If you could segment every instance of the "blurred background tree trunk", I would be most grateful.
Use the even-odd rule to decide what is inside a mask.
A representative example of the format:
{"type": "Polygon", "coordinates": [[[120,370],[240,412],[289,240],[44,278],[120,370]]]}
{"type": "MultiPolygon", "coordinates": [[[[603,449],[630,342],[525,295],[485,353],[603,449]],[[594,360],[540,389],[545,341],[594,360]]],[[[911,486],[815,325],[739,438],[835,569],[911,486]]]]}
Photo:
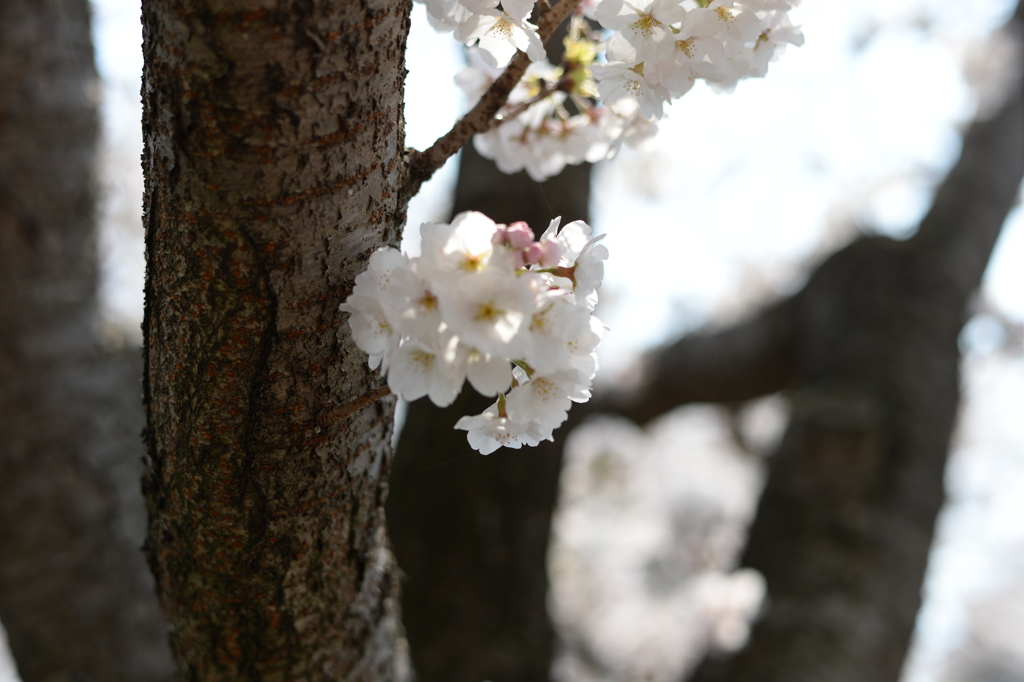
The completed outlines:
{"type": "MultiPolygon", "coordinates": [[[[804,290],[740,325],[720,332],[688,336],[647,358],[644,380],[627,395],[616,396],[617,410],[642,424],[688,401],[745,401],[772,392],[786,390],[793,409],[783,440],[768,461],[769,475],[741,562],[766,577],[769,598],[745,648],[732,656],[707,658],[691,678],[695,682],[894,682],[899,679],[915,622],[936,519],[944,499],[944,473],[959,402],[959,334],[1006,216],[1017,201],[1024,165],[1024,109],[1019,81],[1015,83],[1001,109],[989,119],[976,121],[966,134],[960,159],[936,192],[933,205],[909,241],[864,236],[831,256],[814,272],[804,290]]],[[[1008,30],[1019,33],[1020,10],[1008,30]]]]}
{"type": "Polygon", "coordinates": [[[782,681],[893,682],[899,679],[914,627],[936,520],[944,500],[944,474],[960,396],[958,337],[1000,230],[1017,199],[1024,166],[1024,108],[1018,83],[1000,112],[990,120],[976,122],[965,137],[960,160],[938,190],[932,207],[913,238],[903,243],[884,238],[863,238],[826,260],[797,299],[787,361],[794,365],[791,420],[781,443],[769,462],[769,475],[741,562],[766,576],[769,600],[747,647],[729,660],[708,660],[693,678],[696,682],[782,681]]]}
{"type": "MultiPolygon", "coordinates": [[[[546,608],[548,585],[546,558],[552,513],[556,503],[562,449],[551,442],[515,451],[503,449],[485,457],[468,447],[464,431],[455,431],[452,426],[462,415],[479,413],[494,401],[466,388],[452,406],[441,410],[425,399],[410,404],[397,448],[387,512],[390,535],[403,575],[403,614],[414,668],[419,682],[532,682],[547,679],[555,648],[555,633],[546,608]]],[[[562,216],[562,225],[576,219],[588,220],[590,166],[572,166],[542,184],[521,173],[506,176],[469,146],[462,151],[453,213],[479,209],[501,224],[524,219],[539,235],[554,217],[562,216]]],[[[563,438],[567,429],[556,430],[556,439],[563,438]]]]}
{"type": "Polygon", "coordinates": [[[0,192],[0,524],[0,614],[22,677],[26,682],[71,680],[126,681],[170,679],[173,672],[164,623],[141,550],[146,518],[140,488],[142,447],[141,362],[136,348],[113,349],[103,346],[98,316],[94,169],[98,132],[97,108],[99,91],[93,60],[87,0],[6,0],[0,4],[0,192]]]}

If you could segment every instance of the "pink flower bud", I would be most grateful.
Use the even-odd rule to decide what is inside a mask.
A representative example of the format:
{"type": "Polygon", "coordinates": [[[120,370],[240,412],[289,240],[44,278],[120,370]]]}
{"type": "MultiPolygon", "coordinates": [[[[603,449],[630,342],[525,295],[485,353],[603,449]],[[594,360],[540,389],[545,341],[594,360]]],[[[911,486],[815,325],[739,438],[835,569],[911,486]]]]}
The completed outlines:
{"type": "Polygon", "coordinates": [[[557,267],[560,261],[562,253],[561,248],[557,242],[551,239],[547,239],[538,244],[541,251],[537,261],[541,266],[546,268],[557,267]]]}
{"type": "Polygon", "coordinates": [[[529,264],[539,263],[544,254],[543,248],[540,243],[534,242],[522,251],[525,262],[529,264]]]}
{"type": "Polygon", "coordinates": [[[519,221],[507,226],[505,230],[505,238],[507,243],[514,249],[524,249],[534,243],[534,235],[532,231],[524,221],[519,221]]]}

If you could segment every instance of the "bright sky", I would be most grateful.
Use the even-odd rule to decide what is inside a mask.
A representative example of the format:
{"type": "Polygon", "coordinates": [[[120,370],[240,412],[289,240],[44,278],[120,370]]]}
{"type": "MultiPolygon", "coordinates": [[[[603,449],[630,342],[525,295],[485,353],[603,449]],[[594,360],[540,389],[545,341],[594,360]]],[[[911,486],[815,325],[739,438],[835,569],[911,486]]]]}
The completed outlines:
{"type": "MultiPolygon", "coordinates": [[[[870,0],[854,2],[807,2],[795,14],[794,21],[804,26],[806,46],[788,51],[763,80],[742,83],[732,95],[716,95],[699,86],[673,106],[650,150],[626,153],[599,169],[592,219],[610,251],[600,315],[612,328],[602,349],[605,367],[617,370],[637,350],[681,330],[737,313],[751,303],[753,290],[786,291],[798,287],[808,264],[852,237],[855,223],[895,235],[907,234],[928,207],[930,191],[959,152],[958,126],[970,118],[976,101],[962,74],[963,55],[1005,18],[1012,6],[1003,0],[973,3],[969,13],[960,2],[870,0]]],[[[460,63],[450,56],[452,41],[414,20],[411,50],[424,56],[410,58],[408,126],[410,144],[423,148],[445,131],[458,111],[449,104],[459,98],[449,76],[460,63]]],[[[1019,217],[1008,224],[988,277],[987,296],[1018,320],[1024,320],[1024,272],[1012,264],[1024,262],[1024,228],[1019,217]]],[[[444,191],[410,210],[410,224],[445,217],[444,191]]]]}
{"type": "MultiPolygon", "coordinates": [[[[720,96],[698,87],[672,107],[651,150],[627,153],[598,170],[593,212],[596,229],[607,232],[608,260],[601,318],[612,327],[603,348],[603,365],[620,370],[634,351],[709,320],[736,316],[757,299],[798,288],[809,264],[852,237],[855,223],[896,235],[906,234],[928,206],[929,192],[959,151],[958,127],[972,115],[976,101],[962,74],[964,55],[1012,10],[1009,0],[905,0],[809,1],[793,17],[804,28],[806,46],[788,50],[763,81],[741,83],[734,95],[720,96]]],[[[105,120],[109,142],[131,151],[113,159],[115,171],[108,179],[108,214],[134,216],[140,203],[138,80],[141,64],[138,0],[94,0],[98,66],[107,81],[105,120]]],[[[436,35],[427,27],[419,4],[409,51],[408,143],[422,149],[448,128],[462,105],[451,78],[461,63],[450,37],[436,35]]],[[[944,560],[950,566],[930,580],[934,599],[921,617],[922,650],[906,682],[933,680],[935,660],[963,636],[964,607],[950,607],[938,593],[988,579],[987,569],[960,565],[967,554],[960,550],[944,560]]],[[[106,227],[105,297],[112,316],[136,328],[141,318],[143,258],[140,234],[106,227]]],[[[986,295],[1013,319],[1024,323],[1024,218],[1018,210],[1006,227],[986,279],[986,295]]],[[[409,224],[445,219],[453,163],[413,202],[409,224]]],[[[992,409],[1021,404],[1020,382],[992,409]]],[[[977,529],[978,518],[960,516],[945,526],[965,525],[977,529]]],[[[985,475],[965,473],[959,478],[968,488],[985,475]]],[[[1003,520],[1021,519],[1019,504],[1011,514],[1002,508],[1003,520]]]]}

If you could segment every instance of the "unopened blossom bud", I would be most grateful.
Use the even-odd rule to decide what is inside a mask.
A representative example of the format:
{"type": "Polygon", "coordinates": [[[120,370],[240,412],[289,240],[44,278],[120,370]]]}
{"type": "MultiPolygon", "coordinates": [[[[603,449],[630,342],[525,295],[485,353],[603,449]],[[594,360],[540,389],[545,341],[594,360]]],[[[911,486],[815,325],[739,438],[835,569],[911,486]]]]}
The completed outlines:
{"type": "Polygon", "coordinates": [[[506,243],[514,249],[518,250],[527,248],[534,243],[534,233],[524,221],[518,221],[507,226],[504,231],[506,243]]]}
{"type": "Polygon", "coordinates": [[[536,264],[540,263],[543,253],[543,249],[540,243],[535,242],[531,244],[522,252],[524,261],[529,264],[536,264]]]}
{"type": "Polygon", "coordinates": [[[562,250],[559,244],[555,241],[551,239],[547,239],[537,243],[541,254],[536,262],[543,268],[557,267],[562,256],[562,250]]]}

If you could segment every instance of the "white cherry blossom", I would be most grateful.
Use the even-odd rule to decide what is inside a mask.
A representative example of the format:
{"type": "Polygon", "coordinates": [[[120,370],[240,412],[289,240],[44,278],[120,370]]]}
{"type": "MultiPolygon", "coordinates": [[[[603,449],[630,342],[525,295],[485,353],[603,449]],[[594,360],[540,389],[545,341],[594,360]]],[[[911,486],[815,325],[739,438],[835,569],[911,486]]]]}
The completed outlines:
{"type": "Polygon", "coordinates": [[[416,270],[417,259],[411,259],[407,268],[396,273],[395,282],[390,289],[390,295],[382,301],[392,319],[396,319],[400,333],[404,336],[413,336],[423,338],[431,337],[442,331],[443,323],[440,313],[438,296],[431,289],[427,280],[420,276],[416,270]]]}
{"type": "Polygon", "coordinates": [[[368,354],[371,370],[381,366],[385,372],[388,368],[388,360],[393,351],[398,348],[400,337],[393,322],[389,320],[379,298],[371,295],[353,293],[339,308],[343,311],[351,313],[350,324],[354,341],[359,348],[368,354]]]}
{"type": "Polygon", "coordinates": [[[621,62],[612,62],[605,65],[595,66],[591,69],[597,79],[601,99],[607,103],[612,103],[624,97],[630,97],[636,101],[643,116],[650,118],[661,118],[663,114],[663,107],[670,97],[666,89],[649,81],[634,67],[621,62]]]}
{"type": "Polygon", "coordinates": [[[539,425],[529,422],[525,423],[513,421],[499,414],[498,402],[479,415],[462,417],[455,424],[455,429],[466,430],[469,445],[484,455],[490,454],[500,447],[519,449],[524,445],[535,446],[542,440],[553,440],[550,432],[545,434],[539,425]]]}
{"type": "Polygon", "coordinates": [[[455,273],[439,285],[443,294],[440,300],[442,314],[454,333],[470,345],[485,353],[506,357],[513,357],[521,354],[523,343],[520,331],[533,309],[534,295],[527,282],[518,277],[512,272],[506,273],[488,271],[472,274],[455,273]]]}
{"type": "Polygon", "coordinates": [[[459,273],[480,272],[491,269],[507,273],[511,260],[505,252],[496,248],[493,239],[499,226],[481,212],[469,211],[460,214],[450,223],[424,223],[420,229],[422,249],[419,266],[427,276],[436,277],[444,273],[459,273]]]}
{"type": "Polygon", "coordinates": [[[570,366],[580,371],[589,380],[594,380],[598,367],[598,361],[596,350],[600,343],[607,328],[597,317],[589,316],[589,329],[582,333],[577,337],[568,342],[570,366]]]}
{"type": "Polygon", "coordinates": [[[681,21],[687,12],[677,0],[636,0],[632,2],[625,0],[603,0],[596,8],[595,16],[601,25],[616,32],[612,39],[616,44],[614,60],[621,60],[631,66],[649,59],[657,59],[673,36],[671,25],[681,21]]]}
{"type": "Polygon", "coordinates": [[[521,22],[530,18],[536,4],[535,0],[501,0],[502,7],[506,13],[516,21],[521,22]]]}
{"type": "Polygon", "coordinates": [[[511,383],[512,377],[511,364],[507,358],[499,356],[486,354],[472,347],[460,343],[456,363],[477,392],[485,396],[495,396],[507,390],[511,383]]]}
{"type": "Polygon", "coordinates": [[[541,373],[551,372],[570,365],[571,343],[589,330],[591,317],[588,310],[578,306],[563,297],[552,297],[547,305],[535,310],[527,323],[525,360],[532,368],[541,373]]]}
{"type": "Polygon", "coordinates": [[[537,27],[524,19],[517,20],[506,12],[488,9],[487,13],[473,14],[455,29],[456,38],[467,45],[478,44],[481,56],[485,63],[492,67],[502,68],[507,65],[518,50],[525,52],[533,62],[545,59],[544,47],[537,32],[537,27]]]}
{"type": "Polygon", "coordinates": [[[462,384],[462,379],[451,360],[454,354],[454,339],[449,339],[445,346],[433,348],[416,340],[407,341],[394,353],[392,363],[388,375],[388,385],[392,392],[409,401],[428,395],[432,402],[440,407],[450,405],[458,394],[462,384]]]}
{"type": "Polygon", "coordinates": [[[578,302],[586,302],[587,310],[593,310],[597,303],[596,292],[603,279],[604,269],[604,261],[609,255],[606,247],[598,243],[605,235],[601,235],[588,241],[577,258],[573,270],[573,278],[574,294],[578,302]]]}
{"type": "Polygon", "coordinates": [[[432,27],[439,32],[452,32],[459,26],[472,17],[472,12],[456,0],[415,0],[422,3],[427,7],[428,18],[432,27]]]}
{"type": "Polygon", "coordinates": [[[554,429],[565,420],[572,402],[584,402],[590,398],[590,383],[582,373],[574,368],[570,368],[542,374],[536,372],[526,381],[524,371],[517,369],[512,372],[521,382],[508,393],[506,411],[511,420],[522,423],[535,422],[545,429],[554,429]]]}

